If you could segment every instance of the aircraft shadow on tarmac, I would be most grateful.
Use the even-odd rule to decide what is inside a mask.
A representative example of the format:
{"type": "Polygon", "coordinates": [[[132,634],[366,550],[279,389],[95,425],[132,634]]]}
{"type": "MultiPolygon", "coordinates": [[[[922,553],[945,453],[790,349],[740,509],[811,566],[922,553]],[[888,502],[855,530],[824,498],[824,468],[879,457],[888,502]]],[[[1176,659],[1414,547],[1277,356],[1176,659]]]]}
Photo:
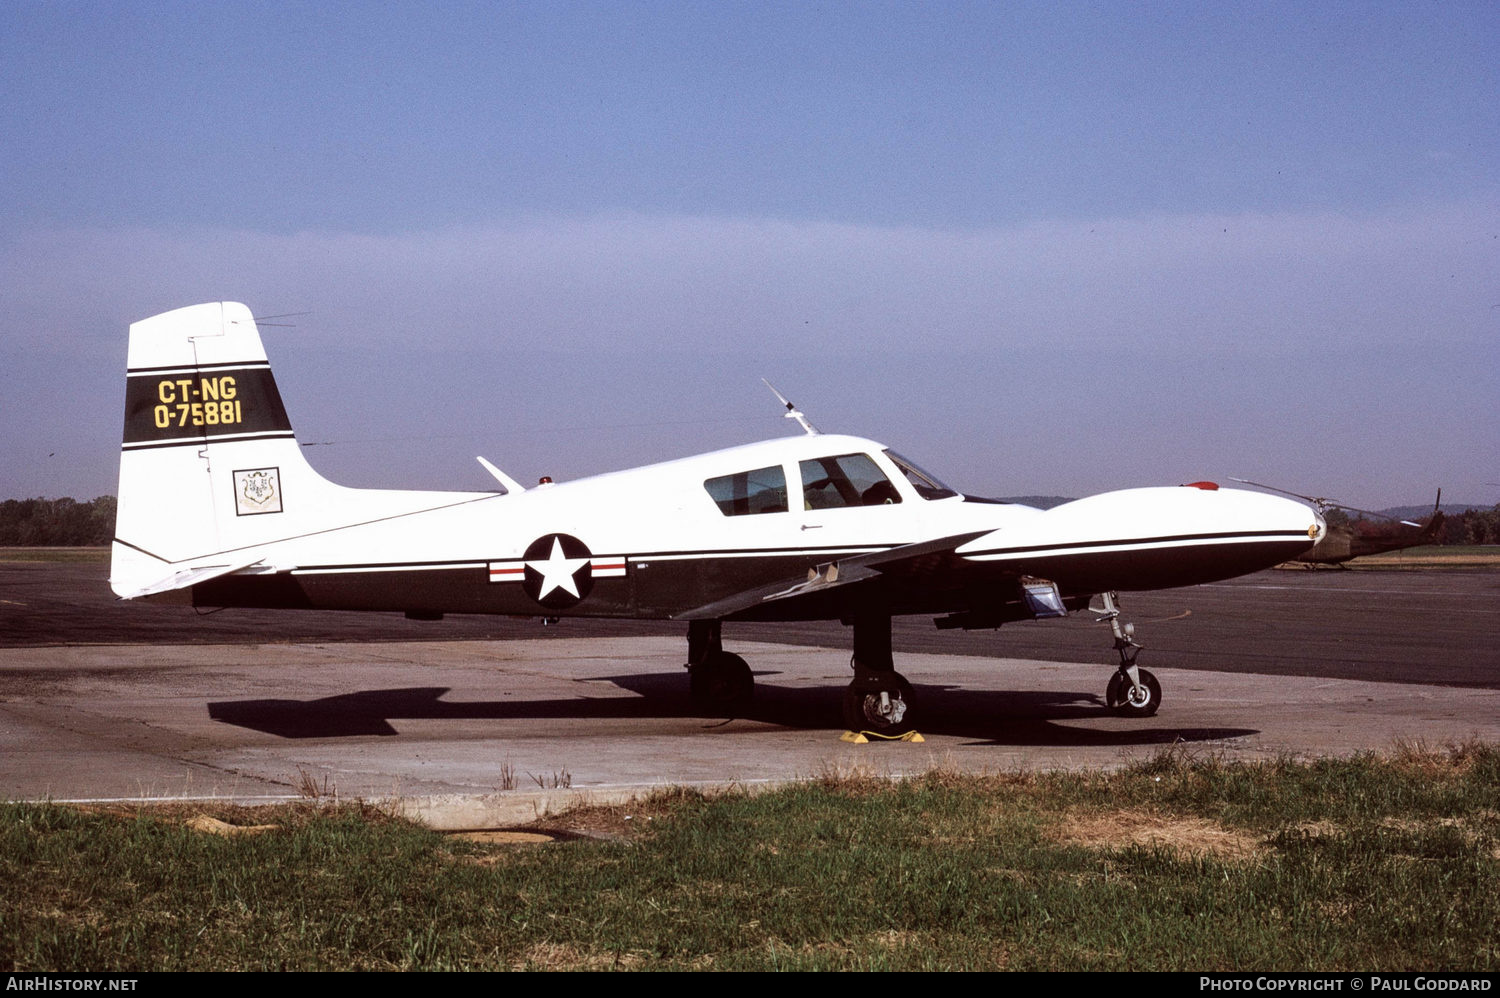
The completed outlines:
{"type": "MultiPolygon", "coordinates": [[[[316,738],[399,734],[392,720],[519,720],[556,718],[612,720],[698,718],[706,729],[726,724],[726,718],[707,715],[690,704],[681,675],[650,673],[603,677],[597,680],[637,694],[543,700],[443,701],[452,688],[439,686],[368,690],[310,700],[266,699],[210,702],[206,707],[213,720],[286,738],[316,738]]],[[[1124,721],[1109,729],[1075,727],[1061,722],[1073,720],[1116,720],[1097,694],[979,690],[935,684],[916,684],[915,691],[924,719],[917,729],[926,734],[955,736],[996,745],[1052,747],[1163,744],[1220,740],[1257,734],[1257,728],[1176,727],[1159,719],[1124,721]]],[[[843,687],[812,690],[757,683],[753,703],[739,718],[792,728],[834,730],[843,687]]]]}

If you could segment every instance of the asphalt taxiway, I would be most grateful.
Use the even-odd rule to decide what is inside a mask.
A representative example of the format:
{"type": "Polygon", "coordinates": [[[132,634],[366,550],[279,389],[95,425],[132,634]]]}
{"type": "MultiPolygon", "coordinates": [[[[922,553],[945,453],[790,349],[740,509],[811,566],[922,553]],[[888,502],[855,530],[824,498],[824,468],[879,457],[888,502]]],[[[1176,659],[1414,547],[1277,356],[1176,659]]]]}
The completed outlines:
{"type": "Polygon", "coordinates": [[[448,827],[513,823],[585,793],[617,800],[660,784],[758,784],[853,770],[900,776],[940,766],[977,771],[1116,766],[1170,748],[1231,758],[1341,754],[1478,739],[1500,742],[1500,662],[1490,643],[1500,616],[1500,573],[1265,573],[1217,586],[1128,595],[1125,604],[1165,691],[1161,713],[1147,720],[1114,718],[1101,702],[1112,661],[1107,630],[1083,617],[973,634],[934,631],[929,620],[903,621],[897,632],[898,665],[917,690],[923,743],[840,743],[839,699],[848,677],[847,631],[837,625],[726,626],[726,645],[748,659],[758,678],[754,704],[741,718],[704,717],[687,700],[680,624],[569,621],[544,631],[533,622],[475,617],[416,623],[394,615],[234,611],[199,617],[189,607],[118,604],[109,597],[100,565],[0,564],[0,795],[12,798],[90,799],[216,797],[261,801],[317,794],[402,800],[410,810],[448,827]]]}

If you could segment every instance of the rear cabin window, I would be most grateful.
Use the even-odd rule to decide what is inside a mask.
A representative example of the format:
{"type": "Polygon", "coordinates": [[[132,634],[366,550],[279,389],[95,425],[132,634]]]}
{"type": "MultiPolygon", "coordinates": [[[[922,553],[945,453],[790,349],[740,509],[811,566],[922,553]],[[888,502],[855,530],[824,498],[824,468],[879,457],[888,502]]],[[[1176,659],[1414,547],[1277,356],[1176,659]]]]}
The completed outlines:
{"type": "Polygon", "coordinates": [[[708,479],[704,484],[707,491],[724,515],[731,516],[783,512],[789,511],[786,478],[780,465],[708,479]]]}
{"type": "Polygon", "coordinates": [[[901,503],[900,494],[872,458],[863,452],[804,461],[800,465],[805,510],[811,510],[901,503]]]}

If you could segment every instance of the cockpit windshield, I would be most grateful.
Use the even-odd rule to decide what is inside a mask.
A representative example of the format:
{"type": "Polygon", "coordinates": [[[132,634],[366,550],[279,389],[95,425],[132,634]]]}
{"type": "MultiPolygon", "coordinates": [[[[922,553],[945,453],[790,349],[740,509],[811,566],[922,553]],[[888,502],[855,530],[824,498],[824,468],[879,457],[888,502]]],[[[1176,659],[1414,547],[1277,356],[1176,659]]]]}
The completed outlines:
{"type": "Polygon", "coordinates": [[[903,473],[908,481],[923,499],[934,500],[955,497],[959,494],[945,485],[936,478],[926,472],[912,462],[893,451],[886,449],[885,454],[903,473]]]}

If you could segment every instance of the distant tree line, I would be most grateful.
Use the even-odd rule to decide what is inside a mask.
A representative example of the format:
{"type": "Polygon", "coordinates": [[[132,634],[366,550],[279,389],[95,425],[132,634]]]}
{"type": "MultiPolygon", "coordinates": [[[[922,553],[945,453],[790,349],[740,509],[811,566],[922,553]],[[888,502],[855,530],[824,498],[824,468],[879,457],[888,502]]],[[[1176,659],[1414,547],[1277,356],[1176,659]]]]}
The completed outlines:
{"type": "MultiPolygon", "coordinates": [[[[1500,544],[1500,505],[1487,509],[1467,509],[1460,513],[1446,513],[1445,521],[1438,530],[1433,543],[1441,545],[1467,545],[1500,544]]],[[[1341,509],[1334,507],[1326,511],[1325,517],[1331,526],[1350,524],[1370,523],[1377,526],[1390,523],[1383,520],[1371,521],[1362,516],[1352,518],[1341,509]]]]}
{"type": "Polygon", "coordinates": [[[1441,544],[1500,544],[1500,504],[1485,510],[1470,509],[1458,514],[1449,515],[1438,533],[1437,542],[1441,544]]]}
{"type": "Polygon", "coordinates": [[[109,544],[113,536],[116,516],[116,497],[103,496],[87,502],[78,502],[71,498],[8,500],[0,502],[0,546],[93,546],[109,544]]]}

